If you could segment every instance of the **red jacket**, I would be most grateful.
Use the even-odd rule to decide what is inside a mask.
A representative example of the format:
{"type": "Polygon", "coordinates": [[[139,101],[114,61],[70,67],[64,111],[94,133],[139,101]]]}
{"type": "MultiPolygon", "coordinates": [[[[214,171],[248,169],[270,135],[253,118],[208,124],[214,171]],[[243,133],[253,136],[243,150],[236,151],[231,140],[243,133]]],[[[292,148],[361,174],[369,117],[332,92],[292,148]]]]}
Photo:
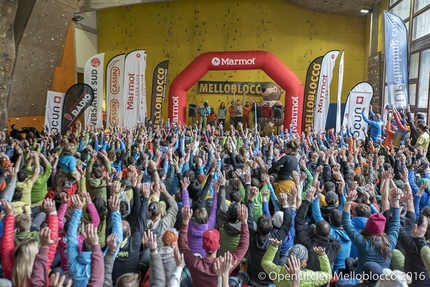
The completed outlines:
{"type": "MultiPolygon", "coordinates": [[[[11,275],[12,268],[14,264],[13,259],[13,255],[15,247],[14,239],[14,235],[15,219],[14,215],[7,215],[4,220],[4,224],[2,241],[1,252],[2,262],[5,278],[10,279],[11,275]]],[[[49,215],[47,218],[47,223],[51,231],[51,239],[57,239],[59,234],[58,231],[58,219],[57,215],[49,215]]],[[[49,247],[48,252],[48,257],[47,268],[50,267],[55,255],[58,242],[49,247]]]]}
{"type": "Polygon", "coordinates": [[[271,107],[269,106],[264,105],[260,107],[260,108],[262,115],[263,118],[270,119],[272,117],[273,111],[271,107]]]}

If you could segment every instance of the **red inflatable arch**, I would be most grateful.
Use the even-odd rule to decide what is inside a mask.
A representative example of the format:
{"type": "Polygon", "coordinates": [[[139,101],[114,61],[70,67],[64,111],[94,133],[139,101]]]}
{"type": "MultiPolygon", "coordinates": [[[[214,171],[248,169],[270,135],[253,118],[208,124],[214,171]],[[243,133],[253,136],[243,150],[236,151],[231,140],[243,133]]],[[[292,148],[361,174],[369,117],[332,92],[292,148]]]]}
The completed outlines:
{"type": "Polygon", "coordinates": [[[199,56],[186,67],[173,81],[170,86],[169,93],[169,118],[174,122],[180,122],[185,123],[186,119],[186,92],[200,79],[210,70],[250,70],[261,69],[281,87],[285,90],[285,105],[284,126],[287,127],[292,123],[294,132],[301,133],[304,88],[299,78],[282,62],[274,55],[266,51],[236,51],[234,52],[212,52],[204,53],[199,56]]]}

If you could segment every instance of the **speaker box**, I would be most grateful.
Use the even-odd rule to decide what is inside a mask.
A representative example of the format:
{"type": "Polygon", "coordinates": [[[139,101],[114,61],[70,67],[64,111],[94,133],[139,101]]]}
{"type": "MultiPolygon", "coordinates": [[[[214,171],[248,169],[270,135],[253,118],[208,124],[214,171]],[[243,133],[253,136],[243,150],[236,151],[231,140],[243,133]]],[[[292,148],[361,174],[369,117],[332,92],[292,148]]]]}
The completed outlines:
{"type": "Polygon", "coordinates": [[[189,104],[188,113],[188,117],[195,118],[197,117],[197,105],[195,104],[189,104]]]}
{"type": "Polygon", "coordinates": [[[275,119],[281,119],[283,117],[283,113],[282,106],[276,106],[276,104],[273,108],[273,114],[275,119]]]}

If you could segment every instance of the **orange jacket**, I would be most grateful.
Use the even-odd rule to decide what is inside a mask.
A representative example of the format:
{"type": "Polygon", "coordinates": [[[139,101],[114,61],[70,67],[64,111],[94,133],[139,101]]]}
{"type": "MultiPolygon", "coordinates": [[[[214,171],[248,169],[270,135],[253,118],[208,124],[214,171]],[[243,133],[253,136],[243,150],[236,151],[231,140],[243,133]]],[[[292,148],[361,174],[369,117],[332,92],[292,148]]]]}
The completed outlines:
{"type": "Polygon", "coordinates": [[[234,106],[230,106],[228,109],[229,115],[230,113],[230,118],[234,118],[235,116],[235,110],[234,106]]]}
{"type": "Polygon", "coordinates": [[[249,118],[250,116],[250,112],[251,114],[252,107],[250,106],[247,107],[245,104],[243,107],[243,117],[245,118],[249,118]]]}

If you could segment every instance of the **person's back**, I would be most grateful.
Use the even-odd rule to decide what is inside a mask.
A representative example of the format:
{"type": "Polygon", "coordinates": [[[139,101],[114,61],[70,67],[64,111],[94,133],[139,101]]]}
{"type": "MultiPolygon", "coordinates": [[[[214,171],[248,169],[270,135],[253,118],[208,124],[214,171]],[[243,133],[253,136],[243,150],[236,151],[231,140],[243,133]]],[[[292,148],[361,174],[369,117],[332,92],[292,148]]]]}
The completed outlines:
{"type": "Polygon", "coordinates": [[[220,245],[219,254],[223,254],[228,251],[232,252],[236,249],[240,239],[241,233],[241,224],[240,222],[234,223],[227,222],[219,229],[220,235],[220,245]]]}

